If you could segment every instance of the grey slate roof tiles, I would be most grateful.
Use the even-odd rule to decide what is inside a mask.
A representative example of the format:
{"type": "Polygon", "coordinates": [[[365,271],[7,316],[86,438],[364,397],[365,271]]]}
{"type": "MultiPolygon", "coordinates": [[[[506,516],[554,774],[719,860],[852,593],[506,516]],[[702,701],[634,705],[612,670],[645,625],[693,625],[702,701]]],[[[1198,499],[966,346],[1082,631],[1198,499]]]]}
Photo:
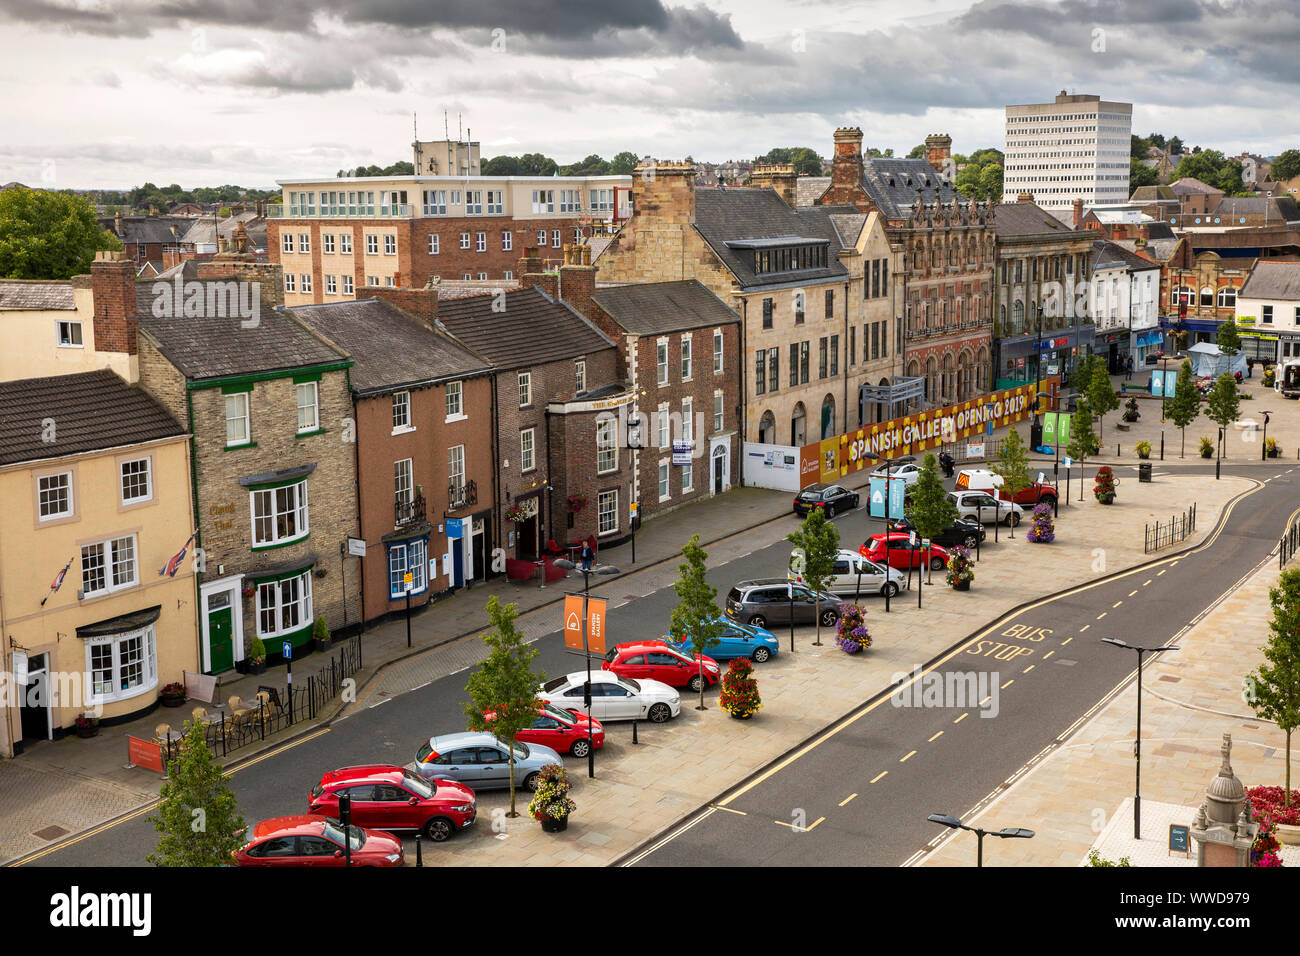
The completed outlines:
{"type": "Polygon", "coordinates": [[[634,334],[645,335],[717,326],[739,322],[739,317],[711,291],[697,280],[692,280],[637,284],[598,289],[592,299],[621,327],[634,334]]]}
{"type": "Polygon", "coordinates": [[[64,281],[36,282],[12,280],[0,280],[0,310],[75,310],[74,294],[71,283],[64,281]]]}
{"type": "Polygon", "coordinates": [[[500,369],[513,369],[579,357],[614,347],[614,343],[587,320],[567,305],[555,301],[536,288],[504,292],[504,308],[494,312],[493,304],[498,298],[491,294],[439,300],[439,319],[452,335],[500,369]]]}
{"type": "Polygon", "coordinates": [[[1284,262],[1260,261],[1255,266],[1246,282],[1238,294],[1238,298],[1249,298],[1291,300],[1300,300],[1300,262],[1284,262]]]}

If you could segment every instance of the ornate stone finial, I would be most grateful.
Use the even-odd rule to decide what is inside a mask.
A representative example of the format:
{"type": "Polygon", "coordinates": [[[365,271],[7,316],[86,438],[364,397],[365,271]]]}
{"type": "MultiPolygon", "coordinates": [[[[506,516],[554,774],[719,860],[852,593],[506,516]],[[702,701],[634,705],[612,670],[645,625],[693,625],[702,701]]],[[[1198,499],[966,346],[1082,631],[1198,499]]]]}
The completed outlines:
{"type": "Polygon", "coordinates": [[[1208,820],[1206,804],[1202,802],[1194,818],[1194,827],[1199,830],[1204,830],[1208,828],[1208,820]]]}
{"type": "Polygon", "coordinates": [[[1224,733],[1222,737],[1222,744],[1221,748],[1222,760],[1220,770],[1220,774],[1224,776],[1232,776],[1233,774],[1230,762],[1231,740],[1230,734],[1224,733]]]}

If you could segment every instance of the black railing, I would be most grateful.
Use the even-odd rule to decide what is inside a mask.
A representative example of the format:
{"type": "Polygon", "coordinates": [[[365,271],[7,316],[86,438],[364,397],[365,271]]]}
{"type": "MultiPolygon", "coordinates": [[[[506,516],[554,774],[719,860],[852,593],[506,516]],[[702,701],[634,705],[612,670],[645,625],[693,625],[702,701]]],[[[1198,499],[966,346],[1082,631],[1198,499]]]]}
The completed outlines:
{"type": "Polygon", "coordinates": [[[1182,540],[1195,531],[1196,523],[1196,504],[1195,501],[1183,515],[1175,515],[1167,522],[1157,522],[1153,525],[1149,524],[1145,525],[1145,553],[1150,553],[1182,540]]]}
{"type": "Polygon", "coordinates": [[[1287,563],[1300,549],[1300,518],[1289,524],[1279,541],[1279,570],[1283,569],[1287,563]]]}
{"type": "MultiPolygon", "coordinates": [[[[362,665],[361,634],[337,642],[327,665],[314,674],[302,676],[291,686],[287,683],[259,685],[258,693],[246,701],[248,709],[228,715],[224,710],[206,725],[206,740],[211,751],[224,757],[233,751],[266,738],[305,720],[314,720],[321,714],[330,701],[338,698],[343,691],[345,681],[360,670],[362,665]]],[[[159,745],[165,764],[180,755],[181,746],[169,740],[159,745]]]]}
{"type": "Polygon", "coordinates": [[[473,479],[459,484],[454,483],[448,486],[448,510],[453,511],[477,505],[477,485],[473,479]]]}
{"type": "Polygon", "coordinates": [[[395,501],[395,525],[400,526],[413,522],[421,522],[426,520],[426,503],[422,495],[416,495],[413,499],[406,501],[399,500],[395,501]]]}

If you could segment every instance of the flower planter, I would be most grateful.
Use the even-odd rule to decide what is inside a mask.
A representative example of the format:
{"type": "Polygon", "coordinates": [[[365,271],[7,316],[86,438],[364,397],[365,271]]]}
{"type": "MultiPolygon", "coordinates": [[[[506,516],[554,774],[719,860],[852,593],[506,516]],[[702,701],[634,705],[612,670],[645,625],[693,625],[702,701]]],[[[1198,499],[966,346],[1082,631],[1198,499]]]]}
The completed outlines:
{"type": "Polygon", "coordinates": [[[967,581],[963,581],[961,582],[955,582],[952,584],[952,588],[957,591],[970,591],[971,582],[967,581]]]}
{"type": "Polygon", "coordinates": [[[736,713],[732,712],[730,715],[733,719],[746,720],[750,719],[753,715],[752,713],[736,713]]]}
{"type": "Polygon", "coordinates": [[[265,674],[267,665],[265,661],[257,662],[248,660],[246,673],[254,675],[265,674]]]}
{"type": "Polygon", "coordinates": [[[1300,826],[1287,824],[1276,823],[1275,835],[1282,844],[1295,846],[1300,844],[1300,826]]]}
{"type": "Polygon", "coordinates": [[[324,641],[319,639],[313,639],[314,649],[318,652],[328,652],[331,648],[333,642],[328,640],[324,641]]]}
{"type": "Polygon", "coordinates": [[[95,726],[84,727],[78,726],[74,726],[74,730],[77,737],[85,739],[96,736],[98,732],[98,728],[95,726]]]}
{"type": "Polygon", "coordinates": [[[567,830],[568,817],[555,818],[548,815],[543,815],[540,819],[541,826],[544,832],[555,833],[567,830]]]}
{"type": "Polygon", "coordinates": [[[186,701],[185,695],[163,695],[159,698],[162,706],[172,708],[183,706],[186,701]]]}

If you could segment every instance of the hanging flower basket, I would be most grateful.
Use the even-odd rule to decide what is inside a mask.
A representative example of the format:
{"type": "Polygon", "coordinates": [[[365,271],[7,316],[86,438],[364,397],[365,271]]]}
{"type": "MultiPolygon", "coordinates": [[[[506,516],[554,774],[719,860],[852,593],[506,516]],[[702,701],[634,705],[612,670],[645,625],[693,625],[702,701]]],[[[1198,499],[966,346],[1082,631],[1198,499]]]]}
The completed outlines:
{"type": "Polygon", "coordinates": [[[871,646],[872,640],[864,621],[865,611],[861,605],[850,603],[842,606],[841,613],[836,625],[837,629],[836,645],[847,654],[855,654],[871,646]]]}
{"type": "Polygon", "coordinates": [[[583,494],[577,493],[568,496],[567,501],[570,513],[576,514],[583,510],[587,504],[588,498],[583,494]]]}
{"type": "Polygon", "coordinates": [[[516,523],[522,522],[527,520],[527,516],[522,508],[516,505],[507,510],[505,514],[505,520],[516,523]]]}

